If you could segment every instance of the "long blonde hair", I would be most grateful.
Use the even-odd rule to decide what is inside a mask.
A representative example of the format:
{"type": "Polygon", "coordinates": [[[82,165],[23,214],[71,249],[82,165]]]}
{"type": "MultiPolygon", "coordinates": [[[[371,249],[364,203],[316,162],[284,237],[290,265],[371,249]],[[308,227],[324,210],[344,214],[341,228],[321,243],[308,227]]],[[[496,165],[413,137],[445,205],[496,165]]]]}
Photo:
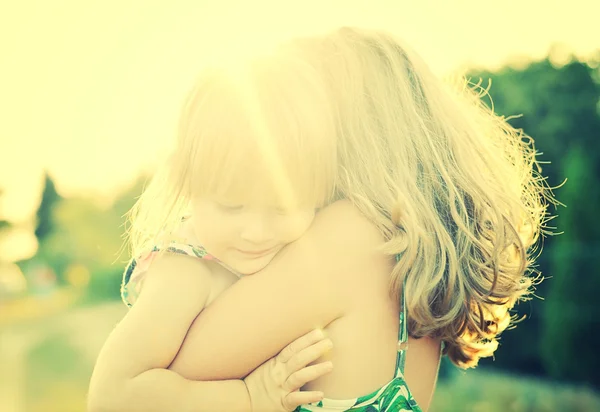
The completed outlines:
{"type": "Polygon", "coordinates": [[[335,124],[321,76],[302,59],[272,53],[240,59],[231,59],[225,64],[219,64],[208,67],[202,72],[186,100],[181,113],[174,147],[167,160],[160,167],[130,212],[130,224],[128,235],[132,256],[137,257],[169,238],[188,211],[190,202],[195,196],[226,197],[235,202],[243,202],[256,193],[250,193],[257,184],[261,186],[260,197],[275,196],[277,201],[320,207],[332,199],[337,166],[335,124]]]}
{"type": "Polygon", "coordinates": [[[391,275],[391,291],[397,299],[404,283],[410,334],[416,337],[431,336],[443,339],[448,357],[461,368],[475,366],[480,357],[489,356],[497,349],[497,335],[511,323],[509,311],[518,300],[526,298],[535,282],[530,270],[532,258],[530,247],[535,244],[546,220],[546,199],[552,200],[538,171],[532,140],[513,128],[502,118],[497,116],[482,103],[478,94],[464,83],[458,88],[449,87],[436,78],[416,55],[387,33],[349,28],[344,28],[322,37],[298,39],[283,47],[286,52],[297,53],[312,63],[324,77],[337,114],[338,144],[338,171],[337,196],[350,200],[379,227],[387,240],[383,251],[399,258],[391,275]]]}

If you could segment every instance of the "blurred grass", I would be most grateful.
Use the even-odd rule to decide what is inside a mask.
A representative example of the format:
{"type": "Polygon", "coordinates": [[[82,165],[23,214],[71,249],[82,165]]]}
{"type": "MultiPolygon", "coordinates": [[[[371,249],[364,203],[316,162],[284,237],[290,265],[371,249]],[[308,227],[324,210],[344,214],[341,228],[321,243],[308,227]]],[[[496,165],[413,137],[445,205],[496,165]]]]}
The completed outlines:
{"type": "MultiPolygon", "coordinates": [[[[96,356],[108,333],[125,313],[124,305],[119,302],[88,307],[79,307],[59,313],[49,312],[44,316],[3,327],[0,334],[0,411],[5,412],[85,412],[85,397],[90,376],[96,356]]],[[[590,389],[483,370],[460,372],[453,370],[439,384],[430,410],[434,412],[523,412],[570,411],[577,412],[600,411],[600,396],[590,389]]]]}
{"type": "Polygon", "coordinates": [[[439,384],[434,396],[431,412],[554,412],[558,411],[571,412],[587,412],[600,411],[600,395],[588,388],[560,383],[489,371],[470,370],[453,376],[446,381],[439,384]]]}
{"type": "MultiPolygon", "coordinates": [[[[0,412],[85,412],[85,400],[88,383],[96,357],[104,341],[114,326],[124,314],[126,309],[120,302],[88,307],[75,307],[61,312],[49,311],[37,318],[30,316],[17,323],[4,324],[0,332],[0,402],[0,412]]],[[[57,295],[57,300],[62,300],[61,295],[57,295]]]]}
{"type": "Polygon", "coordinates": [[[62,288],[54,290],[49,296],[28,295],[15,299],[2,301],[0,305],[0,328],[6,327],[11,325],[40,319],[44,319],[53,314],[58,314],[63,313],[74,304],[78,301],[83,293],[82,290],[75,288],[62,288]]]}

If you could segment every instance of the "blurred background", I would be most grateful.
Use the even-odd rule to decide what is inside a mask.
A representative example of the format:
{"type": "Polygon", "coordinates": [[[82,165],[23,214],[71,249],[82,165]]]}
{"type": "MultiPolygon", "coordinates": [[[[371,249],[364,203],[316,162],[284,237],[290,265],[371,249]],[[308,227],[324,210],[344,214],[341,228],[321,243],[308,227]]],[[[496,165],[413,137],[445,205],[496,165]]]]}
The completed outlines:
{"type": "Polygon", "coordinates": [[[407,40],[441,77],[463,73],[486,86],[490,79],[495,111],[505,116],[522,115],[509,121],[535,138],[549,185],[560,186],[554,193],[565,206],[551,211],[559,217],[551,222],[562,235],[546,239],[538,265],[545,279],[537,288],[538,297],[517,307],[526,319],[503,337],[495,359],[483,361],[479,369],[461,372],[444,361],[432,411],[600,411],[599,303],[596,294],[600,287],[600,223],[596,221],[600,192],[600,55],[599,2],[583,0],[559,1],[548,0],[454,1],[305,0],[301,2],[267,1],[133,1],[23,0],[0,5],[0,410],[4,412],[55,412],[84,411],[86,391],[94,360],[106,336],[126,311],[119,299],[119,286],[126,253],[122,253],[124,216],[172,138],[183,97],[207,57],[235,49],[253,50],[278,37],[321,31],[341,24],[384,28],[407,40]]]}

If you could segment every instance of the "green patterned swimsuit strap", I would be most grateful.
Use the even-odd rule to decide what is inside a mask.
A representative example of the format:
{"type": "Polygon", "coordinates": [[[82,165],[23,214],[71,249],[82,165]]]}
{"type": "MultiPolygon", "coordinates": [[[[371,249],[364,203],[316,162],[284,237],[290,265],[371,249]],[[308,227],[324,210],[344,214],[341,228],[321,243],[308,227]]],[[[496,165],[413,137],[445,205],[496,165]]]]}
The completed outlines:
{"type": "MultiPolygon", "coordinates": [[[[406,287],[406,277],[404,277],[400,300],[399,326],[398,337],[398,350],[396,364],[396,373],[395,377],[403,376],[404,372],[406,353],[408,346],[408,329],[407,325],[408,321],[407,310],[405,301],[406,301],[405,291],[406,287]]],[[[401,256],[397,255],[396,260],[397,262],[401,256]]]]}

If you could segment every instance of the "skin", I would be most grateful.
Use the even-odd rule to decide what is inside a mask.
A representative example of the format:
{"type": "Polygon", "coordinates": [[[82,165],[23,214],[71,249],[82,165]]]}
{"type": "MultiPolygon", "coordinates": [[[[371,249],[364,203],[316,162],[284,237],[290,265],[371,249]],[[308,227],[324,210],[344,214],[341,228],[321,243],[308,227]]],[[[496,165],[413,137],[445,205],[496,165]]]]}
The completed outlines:
{"type": "Polygon", "coordinates": [[[190,222],[193,229],[193,233],[198,243],[202,245],[214,256],[237,273],[244,275],[249,275],[257,272],[267,266],[283,247],[301,237],[313,221],[315,214],[314,208],[288,208],[284,209],[274,206],[255,204],[240,204],[203,197],[196,199],[192,202],[192,217],[190,222]]]}
{"type": "MultiPolygon", "coordinates": [[[[307,390],[323,391],[329,398],[347,398],[368,393],[391,380],[396,353],[399,305],[389,294],[388,281],[393,262],[378,250],[382,239],[377,229],[346,202],[338,202],[320,211],[305,234],[279,252],[263,270],[251,276],[245,276],[231,286],[222,284],[223,276],[204,261],[190,257],[166,254],[156,259],[150,268],[138,301],[114,330],[101,351],[90,387],[90,410],[108,411],[195,410],[250,410],[248,393],[240,379],[265,364],[289,343],[317,327],[323,328],[334,347],[315,362],[332,361],[333,371],[303,387],[307,390]],[[220,297],[208,306],[209,302],[220,293],[220,297]]],[[[422,408],[426,410],[434,388],[439,362],[439,342],[431,339],[410,340],[405,375],[411,390],[422,408]]]]}
{"type": "MultiPolygon", "coordinates": [[[[383,239],[379,231],[348,202],[340,201],[321,210],[308,231],[300,238],[286,247],[261,271],[252,276],[244,277],[230,287],[194,321],[170,369],[189,379],[208,381],[243,377],[281,350],[287,343],[316,327],[322,327],[335,347],[319,360],[332,360],[334,367],[333,372],[311,383],[304,389],[321,390],[330,398],[343,399],[367,394],[388,382],[393,376],[397,345],[399,303],[389,295],[389,278],[394,260],[379,251],[383,239]]],[[[423,410],[427,410],[434,390],[440,358],[440,342],[433,339],[409,339],[405,377],[415,398],[423,410]]]]}
{"type": "MultiPolygon", "coordinates": [[[[194,319],[218,296],[235,282],[236,276],[217,262],[199,259],[189,256],[167,253],[155,256],[144,277],[141,292],[133,307],[111,333],[100,353],[91,381],[89,399],[89,411],[162,411],[167,410],[196,411],[224,409],[234,411],[266,410],[281,411],[284,405],[295,405],[320,399],[319,392],[296,392],[306,382],[331,371],[330,363],[305,367],[329,347],[317,346],[328,341],[322,339],[309,357],[300,354],[298,340],[290,340],[294,349],[282,352],[287,354],[285,361],[280,357],[265,363],[247,378],[248,383],[237,379],[222,380],[218,382],[200,382],[188,380],[168,369],[179,350],[194,319]]],[[[186,219],[176,236],[194,244],[205,244],[210,252],[230,268],[240,274],[249,275],[265,267],[285,245],[301,237],[313,220],[315,209],[289,209],[284,211],[262,205],[229,206],[207,199],[198,199],[193,203],[194,215],[202,216],[202,220],[186,219]],[[196,233],[205,235],[203,243],[198,240],[196,233]]]]}

